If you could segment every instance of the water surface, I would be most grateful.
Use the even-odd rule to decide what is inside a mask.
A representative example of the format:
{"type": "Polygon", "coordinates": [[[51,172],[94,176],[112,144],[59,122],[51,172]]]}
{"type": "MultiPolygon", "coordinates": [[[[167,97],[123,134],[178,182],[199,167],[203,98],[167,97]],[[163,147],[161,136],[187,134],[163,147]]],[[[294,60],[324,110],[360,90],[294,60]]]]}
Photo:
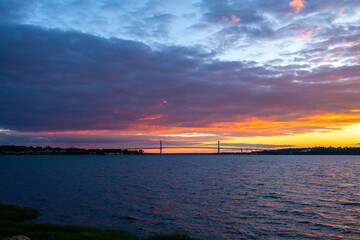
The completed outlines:
{"type": "Polygon", "coordinates": [[[0,202],[31,206],[43,210],[37,221],[65,224],[72,224],[110,228],[142,235],[148,232],[169,231],[183,232],[195,237],[216,239],[360,239],[360,156],[306,156],[186,155],[145,155],[141,156],[0,156],[0,202]]]}

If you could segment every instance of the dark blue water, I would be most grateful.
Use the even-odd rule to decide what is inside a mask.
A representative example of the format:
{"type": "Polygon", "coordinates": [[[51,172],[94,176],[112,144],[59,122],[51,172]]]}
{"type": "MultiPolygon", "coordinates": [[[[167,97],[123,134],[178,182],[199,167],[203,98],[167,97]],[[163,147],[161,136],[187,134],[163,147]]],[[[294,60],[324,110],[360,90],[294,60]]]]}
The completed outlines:
{"type": "Polygon", "coordinates": [[[65,224],[74,224],[128,231],[140,235],[150,232],[183,232],[195,237],[214,239],[360,239],[360,156],[260,156],[172,155],[145,155],[143,156],[28,156],[0,157],[0,202],[31,206],[42,210],[41,215],[37,221],[65,224]]]}

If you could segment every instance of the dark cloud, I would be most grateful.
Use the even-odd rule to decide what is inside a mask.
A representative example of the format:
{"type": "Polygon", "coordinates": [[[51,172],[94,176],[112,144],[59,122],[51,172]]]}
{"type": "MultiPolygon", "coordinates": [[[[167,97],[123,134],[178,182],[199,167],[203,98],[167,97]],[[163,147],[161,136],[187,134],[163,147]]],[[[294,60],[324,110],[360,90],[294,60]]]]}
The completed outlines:
{"type": "Polygon", "coordinates": [[[131,2],[103,1],[95,4],[88,1],[53,2],[45,1],[0,1],[0,143],[52,144],[57,145],[72,144],[76,146],[98,144],[112,146],[128,142],[149,142],[161,139],[183,144],[194,144],[198,141],[215,141],[219,138],[230,140],[235,137],[287,135],[319,131],[332,131],[360,121],[359,110],[360,68],[360,28],[352,21],[342,21],[339,10],[344,9],[343,16],[353,17],[359,4],[354,1],[307,1],[300,13],[286,16],[292,10],[286,0],[204,1],[196,5],[200,12],[179,16],[165,8],[161,8],[162,1],[131,2]],[[174,23],[185,22],[186,18],[196,19],[186,33],[190,35],[200,32],[207,41],[195,41],[196,45],[187,44],[177,45],[173,35],[174,23]],[[279,54],[265,63],[246,60],[245,53],[257,47],[269,52],[279,50],[279,54]],[[216,58],[234,50],[240,60],[233,61],[216,58]],[[316,118],[324,115],[338,115],[336,119],[316,118]],[[152,44],[162,39],[166,39],[165,43],[152,44]],[[250,122],[258,122],[258,126],[251,126],[250,122]]]}
{"type": "Polygon", "coordinates": [[[140,129],[149,127],[164,126],[184,128],[204,128],[219,122],[238,122],[250,117],[277,119],[290,121],[321,112],[343,113],[358,108],[360,84],[357,74],[360,70],[359,66],[321,67],[307,71],[295,71],[300,66],[285,66],[273,69],[260,66],[253,62],[221,61],[208,58],[209,54],[198,49],[183,47],[164,47],[159,50],[153,50],[148,46],[139,42],[116,39],[105,39],[81,33],[42,29],[29,26],[2,26],[0,32],[2,36],[0,43],[0,72],[1,86],[0,127],[22,131],[44,131],[94,129],[130,129],[136,126],[140,129]]]}
{"type": "Polygon", "coordinates": [[[146,146],[153,141],[155,142],[153,143],[158,145],[158,141],[153,140],[153,138],[149,135],[116,134],[107,132],[66,132],[40,133],[12,131],[5,132],[0,132],[0,144],[13,145],[19,145],[23,144],[27,145],[46,146],[63,146],[67,147],[76,146],[83,146],[88,147],[92,146],[101,147],[131,147],[146,146]]]}
{"type": "Polygon", "coordinates": [[[12,24],[17,23],[20,21],[29,17],[34,13],[35,9],[33,5],[35,1],[31,0],[27,1],[15,0],[14,1],[0,0],[0,24],[12,24]]]}

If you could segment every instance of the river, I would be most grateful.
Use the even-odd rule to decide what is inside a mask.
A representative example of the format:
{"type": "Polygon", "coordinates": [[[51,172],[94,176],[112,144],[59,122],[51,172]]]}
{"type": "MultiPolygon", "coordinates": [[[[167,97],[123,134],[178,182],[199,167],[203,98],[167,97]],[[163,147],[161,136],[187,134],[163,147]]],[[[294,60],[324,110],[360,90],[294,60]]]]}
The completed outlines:
{"type": "Polygon", "coordinates": [[[182,232],[194,237],[211,239],[360,239],[360,156],[271,156],[249,155],[143,155],[139,156],[0,156],[0,202],[31,206],[41,210],[41,216],[35,221],[98,227],[130,232],[140,236],[152,232],[182,232]]]}

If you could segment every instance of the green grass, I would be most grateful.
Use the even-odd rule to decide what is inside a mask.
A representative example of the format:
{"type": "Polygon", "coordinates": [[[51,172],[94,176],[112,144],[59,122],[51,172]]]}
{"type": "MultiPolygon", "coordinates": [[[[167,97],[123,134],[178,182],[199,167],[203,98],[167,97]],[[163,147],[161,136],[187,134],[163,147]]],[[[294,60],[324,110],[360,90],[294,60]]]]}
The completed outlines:
{"type": "Polygon", "coordinates": [[[7,221],[22,222],[28,220],[37,218],[39,214],[39,211],[35,209],[27,207],[24,207],[7,204],[0,204],[0,221],[7,221]]]}
{"type": "MultiPolygon", "coordinates": [[[[55,240],[126,240],[141,240],[141,238],[124,233],[107,230],[102,230],[91,228],[76,226],[70,226],[50,224],[40,224],[25,222],[27,220],[34,219],[39,215],[39,211],[35,209],[27,207],[23,207],[7,204],[0,203],[0,239],[3,239],[7,237],[19,235],[24,235],[34,240],[46,240],[50,239],[55,240]]],[[[151,240],[190,240],[191,238],[185,235],[175,233],[173,234],[157,234],[151,235],[146,239],[151,240]]]]}

